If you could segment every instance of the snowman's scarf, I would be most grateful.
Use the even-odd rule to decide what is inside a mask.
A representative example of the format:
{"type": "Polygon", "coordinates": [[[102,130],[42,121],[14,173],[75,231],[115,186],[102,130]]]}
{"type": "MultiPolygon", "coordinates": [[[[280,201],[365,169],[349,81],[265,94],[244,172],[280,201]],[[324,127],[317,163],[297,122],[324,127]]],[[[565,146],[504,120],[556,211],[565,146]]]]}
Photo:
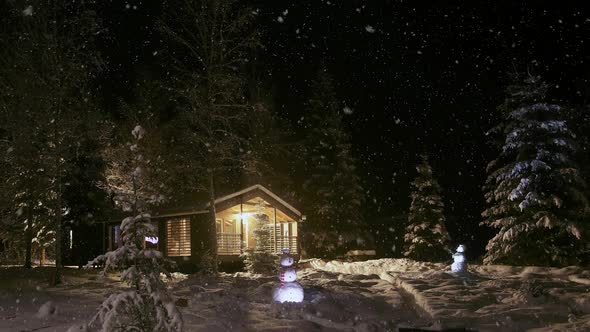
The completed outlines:
{"type": "Polygon", "coordinates": [[[280,276],[281,284],[280,282],[281,286],[279,287],[283,288],[285,284],[284,280],[284,276],[285,272],[284,270],[285,269],[281,270],[280,276]]]}

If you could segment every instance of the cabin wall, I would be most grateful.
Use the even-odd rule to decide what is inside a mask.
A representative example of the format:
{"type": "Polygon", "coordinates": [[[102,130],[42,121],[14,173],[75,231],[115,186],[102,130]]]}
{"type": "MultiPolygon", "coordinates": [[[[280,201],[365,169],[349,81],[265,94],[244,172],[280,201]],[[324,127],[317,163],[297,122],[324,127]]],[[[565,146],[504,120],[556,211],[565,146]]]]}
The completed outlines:
{"type": "Polygon", "coordinates": [[[205,214],[200,214],[191,216],[191,254],[200,258],[211,246],[210,240],[208,235],[211,227],[209,220],[209,214],[207,213],[205,214]]]}
{"type": "Polygon", "coordinates": [[[159,247],[163,254],[169,259],[175,262],[176,266],[175,270],[188,273],[198,271],[203,255],[210,246],[209,240],[207,236],[208,225],[207,214],[196,214],[198,215],[176,217],[161,219],[158,222],[159,236],[161,245],[159,247]],[[189,219],[190,227],[190,243],[191,251],[190,256],[178,256],[168,257],[167,246],[166,222],[171,220],[184,219],[189,219]]]}
{"type": "Polygon", "coordinates": [[[64,265],[84,266],[91,260],[102,254],[102,241],[104,237],[102,233],[102,223],[93,224],[83,223],[79,225],[77,224],[67,226],[63,228],[64,230],[62,240],[62,257],[64,265]]]}
{"type": "MultiPolygon", "coordinates": [[[[253,220],[246,221],[244,216],[254,213],[250,211],[242,211],[242,205],[252,206],[253,202],[247,201],[257,198],[261,198],[266,206],[274,210],[267,213],[269,220],[268,226],[272,229],[272,236],[270,250],[280,252],[283,247],[291,248],[292,254],[299,255],[301,235],[299,228],[300,213],[286,205],[281,200],[262,190],[256,189],[223,199],[216,206],[219,219],[233,220],[232,229],[226,230],[223,226],[218,234],[215,223],[210,223],[208,211],[200,211],[192,210],[183,215],[179,213],[171,217],[154,217],[151,221],[157,224],[158,240],[157,248],[168,258],[176,263],[176,270],[186,272],[196,271],[202,264],[204,255],[213,247],[209,234],[216,233],[226,245],[226,250],[218,251],[218,260],[223,264],[241,262],[239,255],[244,248],[244,240],[246,247],[254,248],[252,229],[256,226],[253,220]],[[177,225],[170,228],[171,232],[180,234],[178,241],[174,237],[169,243],[167,226],[169,221],[176,221],[182,219],[189,220],[190,230],[187,235],[187,229],[182,225],[177,225]],[[175,254],[188,256],[168,256],[168,243],[173,244],[175,254]],[[236,251],[236,242],[241,249],[236,251]],[[239,221],[235,219],[238,215],[239,221]],[[226,211],[226,215],[221,215],[226,211]]],[[[112,235],[111,223],[106,223],[94,231],[100,237],[98,249],[103,252],[113,248],[116,237],[112,235]]]]}
{"type": "Polygon", "coordinates": [[[158,219],[157,221],[158,229],[158,250],[165,256],[167,256],[167,250],[166,225],[166,221],[162,219],[158,219]]]}

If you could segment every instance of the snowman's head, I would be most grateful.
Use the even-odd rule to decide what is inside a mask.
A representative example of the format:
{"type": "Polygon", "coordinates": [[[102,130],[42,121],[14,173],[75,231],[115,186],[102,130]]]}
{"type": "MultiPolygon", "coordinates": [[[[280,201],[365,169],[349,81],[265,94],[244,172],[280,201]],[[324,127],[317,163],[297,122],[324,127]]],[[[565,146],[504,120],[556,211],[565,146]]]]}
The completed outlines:
{"type": "Polygon", "coordinates": [[[465,247],[464,245],[459,245],[456,250],[456,251],[460,253],[464,253],[466,248],[465,247]]]}
{"type": "Polygon", "coordinates": [[[292,256],[288,255],[284,255],[281,257],[280,264],[281,266],[286,267],[292,266],[294,264],[294,260],[292,256]]]}

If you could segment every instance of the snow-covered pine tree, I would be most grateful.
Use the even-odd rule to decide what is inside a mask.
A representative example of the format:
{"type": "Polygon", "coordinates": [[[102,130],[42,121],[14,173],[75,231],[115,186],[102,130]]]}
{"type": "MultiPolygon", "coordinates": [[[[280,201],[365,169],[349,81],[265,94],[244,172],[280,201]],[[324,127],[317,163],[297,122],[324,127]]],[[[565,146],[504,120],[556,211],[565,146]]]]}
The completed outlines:
{"type": "Polygon", "coordinates": [[[411,195],[411,203],[408,216],[408,224],[404,238],[404,255],[415,260],[426,261],[439,261],[448,260],[450,250],[448,246],[450,238],[445,226],[444,205],[441,195],[442,189],[433,175],[433,172],[426,155],[422,155],[420,163],[416,166],[417,176],[411,184],[413,188],[411,195]]]}
{"type": "Polygon", "coordinates": [[[244,254],[244,262],[246,271],[253,273],[264,274],[270,274],[275,271],[277,257],[271,253],[271,229],[268,227],[269,223],[269,217],[264,212],[263,202],[259,202],[258,210],[254,217],[256,221],[256,229],[253,230],[255,241],[255,248],[244,254]]]}
{"type": "Polygon", "coordinates": [[[161,273],[170,276],[168,269],[171,264],[158,250],[145,248],[145,238],[157,236],[154,225],[150,222],[149,208],[165,199],[159,192],[161,188],[154,179],[151,167],[151,160],[145,153],[143,144],[145,131],[139,124],[132,130],[133,142],[126,145],[124,149],[110,154],[105,187],[113,194],[116,204],[124,211],[131,213],[131,216],[124,219],[121,224],[122,246],[96,258],[91,264],[104,263],[103,274],[112,271],[122,271],[121,279],[129,285],[129,289],[113,293],[102,304],[90,323],[91,326],[99,325],[101,331],[183,331],[183,318],[168,293],[165,285],[161,279],[161,273]]]}
{"type": "Polygon", "coordinates": [[[582,178],[584,178],[586,182],[585,194],[587,198],[590,198],[590,118],[590,103],[584,107],[579,107],[567,109],[569,116],[567,120],[568,125],[572,131],[576,136],[577,149],[575,159],[578,164],[582,178]]]}
{"type": "Polygon", "coordinates": [[[362,226],[361,206],[363,199],[363,191],[355,167],[355,161],[352,155],[349,135],[344,127],[339,103],[336,96],[332,80],[324,71],[320,71],[318,79],[312,85],[313,94],[307,105],[309,119],[306,123],[305,129],[307,134],[304,144],[306,150],[305,157],[305,169],[307,178],[304,182],[303,187],[305,204],[309,212],[307,220],[302,226],[306,229],[303,233],[306,238],[302,242],[307,255],[323,257],[334,257],[358,246],[365,236],[362,226]]]}
{"type": "Polygon", "coordinates": [[[485,188],[485,197],[489,206],[483,213],[483,224],[497,229],[498,233],[488,242],[484,263],[502,263],[532,265],[559,265],[580,263],[590,257],[588,242],[582,240],[588,229],[588,201],[583,192],[584,182],[572,157],[575,151],[575,137],[567,126],[562,107],[545,102],[548,85],[537,76],[528,75],[525,79],[509,87],[507,100],[499,107],[504,117],[504,122],[491,131],[500,134],[504,141],[499,157],[488,165],[488,177],[485,188]]]}

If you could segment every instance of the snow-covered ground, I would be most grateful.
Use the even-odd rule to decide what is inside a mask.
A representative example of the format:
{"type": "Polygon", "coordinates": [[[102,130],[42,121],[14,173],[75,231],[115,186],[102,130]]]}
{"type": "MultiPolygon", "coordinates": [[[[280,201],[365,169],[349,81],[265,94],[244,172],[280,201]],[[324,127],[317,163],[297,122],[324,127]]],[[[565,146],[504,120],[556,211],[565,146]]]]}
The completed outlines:
{"type": "MultiPolygon", "coordinates": [[[[351,275],[335,273],[306,268],[299,271],[299,279],[306,292],[304,304],[276,304],[271,301],[272,288],[280,283],[276,276],[267,277],[243,273],[229,274],[223,273],[218,277],[175,274],[175,279],[167,281],[183,314],[186,331],[309,331],[342,330],[371,331],[394,330],[396,326],[428,325],[430,321],[419,318],[412,307],[405,305],[406,301],[394,286],[376,276],[351,275]]],[[[48,269],[25,270],[0,268],[0,278],[11,281],[0,285],[0,331],[64,331],[88,321],[103,298],[121,285],[116,280],[96,281],[96,271],[66,270],[65,284],[59,287],[47,288],[50,273],[48,269]]]]}
{"type": "MultiPolygon", "coordinates": [[[[480,331],[590,331],[590,272],[576,267],[559,269],[527,267],[489,266],[469,266],[470,275],[461,277],[450,274],[446,265],[419,262],[403,259],[382,259],[358,263],[327,262],[311,260],[299,265],[298,276],[306,292],[303,304],[276,304],[271,302],[271,291],[278,283],[278,278],[252,275],[244,273],[222,274],[218,277],[176,274],[169,286],[183,314],[187,331],[327,331],[331,330],[352,331],[396,331],[398,327],[416,327],[438,329],[449,327],[463,327],[480,331]]],[[[65,331],[88,320],[104,297],[122,285],[115,280],[97,281],[96,271],[67,270],[64,286],[48,288],[50,269],[27,270],[0,267],[0,331],[65,331]]]]}
{"type": "Polygon", "coordinates": [[[71,326],[83,324],[95,311],[106,293],[122,286],[119,282],[112,280],[97,281],[96,271],[87,271],[72,269],[65,269],[64,284],[58,287],[48,287],[53,268],[36,268],[29,270],[13,267],[0,267],[0,331],[67,331],[71,326]]]}
{"type": "Polygon", "coordinates": [[[449,265],[418,262],[405,259],[383,259],[364,262],[345,263],[336,261],[324,262],[317,260],[310,261],[310,265],[317,269],[340,273],[349,273],[357,275],[376,275],[396,286],[401,292],[409,295],[424,314],[428,316],[436,327],[463,327],[483,331],[590,331],[590,271],[575,267],[558,268],[504,266],[496,265],[470,265],[468,275],[459,276],[449,273],[450,269],[449,265]]]}

